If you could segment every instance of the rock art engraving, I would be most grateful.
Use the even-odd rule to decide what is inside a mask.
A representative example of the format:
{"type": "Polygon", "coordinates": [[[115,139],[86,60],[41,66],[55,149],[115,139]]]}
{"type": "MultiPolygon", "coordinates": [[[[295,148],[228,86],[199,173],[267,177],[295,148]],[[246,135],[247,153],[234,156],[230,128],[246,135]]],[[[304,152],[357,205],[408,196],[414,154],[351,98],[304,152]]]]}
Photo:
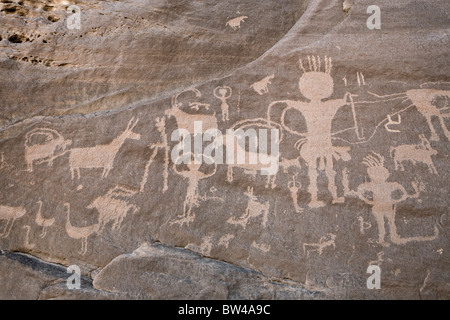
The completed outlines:
{"type": "MultiPolygon", "coordinates": [[[[197,99],[202,96],[201,92],[197,89],[191,89],[179,93],[173,96],[172,101],[172,108],[165,111],[166,116],[175,118],[178,128],[181,129],[187,130],[190,134],[194,134],[195,132],[194,128],[195,122],[202,122],[203,130],[214,129],[218,129],[218,126],[215,111],[213,115],[203,114],[194,114],[188,113],[182,110],[183,103],[178,101],[180,96],[189,93],[193,93],[197,99]]],[[[207,104],[203,104],[199,102],[190,102],[189,105],[191,109],[198,111],[202,105],[207,111],[211,107],[207,104]]]]}
{"type": "Polygon", "coordinates": [[[387,115],[388,121],[385,125],[385,129],[389,132],[396,133],[402,132],[401,131],[394,129],[389,128],[394,125],[400,125],[402,122],[401,116],[402,115],[398,114],[398,120],[396,121],[393,120],[391,115],[387,115]]]}
{"type": "Polygon", "coordinates": [[[264,202],[260,202],[258,198],[254,194],[254,187],[248,187],[247,192],[244,192],[244,195],[248,197],[248,203],[244,215],[238,218],[233,217],[228,219],[227,222],[234,225],[239,225],[245,229],[250,219],[262,216],[262,226],[266,227],[268,220],[268,216],[270,208],[270,202],[268,201],[264,202]]]}
{"type": "Polygon", "coordinates": [[[33,170],[33,162],[42,163],[48,163],[51,167],[55,158],[56,158],[62,155],[65,150],[72,144],[72,140],[65,140],[63,136],[58,132],[56,130],[44,128],[37,128],[27,133],[25,137],[25,159],[27,166],[27,171],[32,172],[33,170]]]}
{"type": "Polygon", "coordinates": [[[399,170],[403,171],[405,170],[403,162],[411,162],[415,165],[417,163],[422,163],[426,164],[430,173],[434,174],[438,174],[437,170],[433,163],[432,156],[437,155],[437,151],[432,148],[430,143],[424,134],[420,136],[421,143],[416,145],[403,145],[396,147],[391,147],[390,151],[391,157],[393,157],[395,165],[395,170],[399,170]]]}
{"type": "Polygon", "coordinates": [[[229,106],[227,102],[227,101],[232,95],[232,90],[229,86],[225,86],[223,87],[217,87],[214,91],[214,96],[221,101],[221,105],[222,121],[225,122],[229,120],[229,106]]]}
{"type": "Polygon", "coordinates": [[[336,248],[335,243],[336,235],[331,233],[328,233],[328,234],[320,238],[318,243],[304,243],[303,246],[303,251],[307,253],[307,257],[308,259],[311,252],[316,252],[321,256],[325,248],[331,247],[336,248]]]}
{"type": "MultiPolygon", "coordinates": [[[[296,143],[296,147],[300,150],[300,156],[306,161],[308,166],[309,184],[308,190],[311,195],[309,207],[322,207],[326,204],[318,199],[318,192],[317,181],[319,171],[324,171],[328,179],[328,188],[333,197],[333,203],[340,203],[344,202],[344,197],[338,197],[336,182],[336,173],[334,169],[334,160],[341,160],[348,161],[352,159],[349,153],[350,147],[337,147],[332,144],[332,140],[331,123],[337,112],[342,107],[348,105],[354,106],[352,96],[348,91],[342,99],[325,100],[333,95],[334,87],[334,81],[331,76],[332,64],[331,58],[325,57],[324,62],[324,71],[321,71],[322,62],[320,57],[308,56],[309,68],[310,72],[306,70],[301,59],[298,61],[303,74],[299,82],[299,87],[300,91],[310,102],[288,100],[276,101],[270,104],[268,108],[268,120],[272,119],[272,108],[277,104],[283,103],[287,105],[282,112],[280,121],[284,129],[292,134],[304,137],[296,143]],[[303,133],[290,128],[285,122],[286,112],[293,110],[301,113],[305,119],[306,123],[307,131],[303,133]]],[[[354,117],[356,129],[357,125],[356,117],[354,117]]],[[[355,116],[355,111],[353,106],[353,111],[355,116]]]]}
{"type": "Polygon", "coordinates": [[[85,255],[87,252],[87,241],[88,237],[98,232],[100,227],[99,223],[92,225],[84,227],[76,227],[71,224],[70,217],[70,204],[65,202],[64,206],[66,213],[66,223],[65,227],[67,235],[72,239],[81,240],[81,248],[78,254],[85,255]]]}
{"type": "Polygon", "coordinates": [[[263,95],[269,92],[268,86],[270,85],[272,80],[273,80],[275,75],[273,74],[272,74],[259,81],[256,82],[250,86],[253,89],[260,95],[263,95]]]}
{"type": "Polygon", "coordinates": [[[96,209],[99,214],[98,222],[99,222],[98,232],[102,232],[108,223],[113,222],[112,226],[112,230],[119,230],[125,217],[131,212],[133,214],[138,212],[139,208],[127,201],[131,197],[137,194],[137,191],[121,186],[116,186],[103,195],[95,199],[86,209],[96,209]]]}
{"type": "MultiPolygon", "coordinates": [[[[175,222],[172,222],[172,224],[178,224],[182,225],[186,223],[188,225],[193,221],[195,217],[192,212],[192,209],[200,204],[200,197],[198,193],[199,182],[204,179],[208,178],[212,176],[216,173],[218,164],[214,163],[214,169],[209,173],[200,172],[201,164],[197,164],[193,161],[186,165],[188,170],[183,171],[183,170],[180,171],[177,166],[178,159],[174,162],[173,168],[176,173],[184,178],[188,179],[188,186],[184,203],[183,210],[183,215],[179,216],[175,222]]],[[[212,164],[212,159],[210,159],[212,164]]]]}
{"type": "Polygon", "coordinates": [[[43,202],[40,200],[38,201],[39,207],[38,211],[36,215],[35,222],[38,226],[42,227],[42,231],[40,235],[40,238],[44,238],[45,237],[47,233],[47,229],[54,224],[55,220],[55,218],[45,218],[42,213],[43,202]]]}
{"type": "Polygon", "coordinates": [[[5,238],[9,236],[12,228],[16,220],[22,217],[26,214],[26,208],[24,207],[12,207],[0,205],[0,220],[6,220],[6,224],[3,231],[0,235],[0,237],[5,238]]]}
{"type": "Polygon", "coordinates": [[[385,158],[375,152],[367,156],[364,160],[364,164],[368,167],[367,171],[370,181],[362,184],[358,187],[356,192],[350,192],[355,195],[368,204],[372,206],[372,213],[377,223],[378,229],[378,243],[387,246],[390,244],[385,241],[386,235],[385,219],[388,224],[392,243],[399,245],[414,241],[431,241],[437,238],[440,232],[435,225],[435,234],[432,236],[425,236],[402,238],[397,232],[395,217],[396,215],[396,206],[400,203],[410,198],[415,199],[419,197],[421,191],[425,190],[423,185],[419,182],[413,182],[412,185],[415,190],[414,194],[410,195],[401,184],[394,182],[388,182],[391,173],[384,166],[385,158]],[[400,193],[401,197],[394,197],[393,193],[400,193]]]}
{"type": "Polygon", "coordinates": [[[237,30],[240,29],[241,25],[248,17],[249,16],[240,16],[235,18],[234,18],[230,20],[226,23],[226,26],[228,26],[232,28],[233,30],[237,30]]]}
{"type": "Polygon", "coordinates": [[[431,131],[431,135],[430,140],[434,141],[438,141],[439,137],[432,121],[432,117],[436,117],[439,119],[441,127],[447,139],[450,140],[450,132],[447,127],[444,118],[450,117],[450,115],[445,115],[450,111],[450,107],[446,107],[441,109],[434,105],[433,103],[437,98],[442,97],[450,98],[450,91],[430,89],[413,89],[403,93],[381,96],[370,92],[368,92],[378,98],[390,100],[402,99],[404,101],[410,100],[413,104],[410,106],[415,106],[420,113],[426,118],[429,127],[431,131]]]}
{"type": "Polygon", "coordinates": [[[128,124],[127,128],[109,144],[94,146],[96,147],[82,148],[74,148],[69,150],[70,153],[69,158],[69,163],[72,180],[76,177],[81,178],[80,169],[83,168],[90,169],[103,168],[102,178],[106,178],[113,167],[115,158],[121,147],[127,139],[140,140],[141,136],[138,134],[132,131],[137,124],[139,120],[132,118],[128,124]]]}
{"type": "MultiPolygon", "coordinates": [[[[233,170],[236,168],[243,169],[245,173],[254,177],[259,173],[262,173],[263,169],[267,174],[267,179],[266,188],[275,188],[276,172],[279,167],[279,156],[271,153],[258,151],[257,153],[245,150],[243,146],[239,142],[236,135],[224,134],[218,143],[218,144],[227,145],[227,141],[235,141],[234,146],[234,159],[228,162],[227,180],[231,183],[234,180],[233,175],[233,170]],[[245,161],[239,161],[243,159],[238,159],[238,154],[242,154],[245,161]],[[250,159],[257,159],[256,163],[251,163],[250,159]]],[[[253,119],[238,122],[234,124],[232,128],[235,132],[250,126],[257,126],[262,128],[279,129],[279,125],[273,122],[262,119],[253,119]]],[[[283,140],[283,136],[281,132],[277,132],[278,136],[273,137],[273,143],[276,145],[283,140]]],[[[259,148],[258,141],[249,141],[254,144],[255,149],[259,148]]]]}
{"type": "Polygon", "coordinates": [[[219,240],[218,244],[227,248],[229,248],[230,241],[235,238],[235,236],[231,234],[227,234],[227,235],[222,236],[219,240]]]}
{"type": "Polygon", "coordinates": [[[288,186],[296,213],[301,213],[305,210],[299,206],[298,203],[298,192],[301,188],[302,186],[300,182],[298,181],[296,181],[296,177],[294,176],[290,182],[289,180],[288,186]]]}
{"type": "Polygon", "coordinates": [[[150,167],[157,155],[159,150],[162,149],[164,152],[163,185],[162,193],[166,192],[168,189],[168,180],[169,174],[168,170],[169,166],[169,157],[170,147],[168,143],[166,132],[166,123],[164,118],[156,118],[156,127],[160,134],[162,143],[157,144],[153,144],[149,147],[154,150],[146,165],[144,175],[140,187],[140,193],[144,192],[145,186],[148,180],[148,176],[150,167]]]}

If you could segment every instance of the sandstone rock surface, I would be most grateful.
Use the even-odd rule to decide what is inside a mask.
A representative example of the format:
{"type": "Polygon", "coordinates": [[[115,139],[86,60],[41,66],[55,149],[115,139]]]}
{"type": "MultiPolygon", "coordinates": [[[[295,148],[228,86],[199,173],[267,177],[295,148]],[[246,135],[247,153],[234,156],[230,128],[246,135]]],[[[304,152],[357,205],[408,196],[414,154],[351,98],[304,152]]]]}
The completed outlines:
{"type": "Polygon", "coordinates": [[[3,0],[0,9],[0,299],[450,299],[449,244],[450,68],[450,5],[447,0],[419,1],[377,1],[381,16],[381,29],[369,29],[371,0],[198,1],[170,0],[132,1],[55,1],[3,0]],[[277,168],[274,175],[263,175],[268,164],[211,163],[177,165],[172,154],[178,143],[171,137],[178,128],[194,133],[196,120],[202,122],[202,129],[217,129],[225,135],[227,129],[267,131],[269,140],[279,133],[279,141],[270,141],[265,159],[277,168]],[[67,289],[67,266],[78,265],[82,273],[81,290],[67,289]],[[381,272],[381,289],[367,288],[368,266],[378,266],[381,272]],[[80,29],[69,29],[68,23],[77,13],[80,8],[80,29]]]}

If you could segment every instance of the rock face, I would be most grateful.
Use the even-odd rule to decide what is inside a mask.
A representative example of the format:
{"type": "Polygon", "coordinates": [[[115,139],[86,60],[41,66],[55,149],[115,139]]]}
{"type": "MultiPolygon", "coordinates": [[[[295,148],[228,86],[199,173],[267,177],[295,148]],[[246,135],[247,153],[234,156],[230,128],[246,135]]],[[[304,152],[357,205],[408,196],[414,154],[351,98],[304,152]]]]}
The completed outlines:
{"type": "Polygon", "coordinates": [[[5,1],[0,4],[0,288],[0,299],[450,299],[449,244],[449,183],[450,130],[449,23],[450,5],[448,1],[377,1],[377,8],[369,1],[316,0],[306,1],[186,1],[178,0],[124,1],[5,1]],[[67,288],[67,266],[78,266],[82,274],[79,291],[67,288]],[[235,141],[231,129],[245,133],[249,138],[244,145],[235,141]]]}

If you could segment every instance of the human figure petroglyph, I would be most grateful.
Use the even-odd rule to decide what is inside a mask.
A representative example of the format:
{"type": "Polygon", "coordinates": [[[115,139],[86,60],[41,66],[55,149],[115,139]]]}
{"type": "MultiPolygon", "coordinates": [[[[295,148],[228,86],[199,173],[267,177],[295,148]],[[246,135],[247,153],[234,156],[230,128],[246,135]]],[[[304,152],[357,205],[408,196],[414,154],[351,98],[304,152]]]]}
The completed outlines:
{"type": "Polygon", "coordinates": [[[164,152],[163,185],[163,193],[168,190],[168,180],[169,174],[168,170],[169,166],[169,157],[170,147],[168,143],[166,132],[166,122],[165,118],[156,118],[156,127],[161,137],[162,142],[158,144],[153,144],[149,146],[153,151],[146,165],[144,175],[140,187],[140,192],[144,192],[145,186],[148,180],[148,176],[150,167],[157,155],[161,148],[164,152]]]}
{"type": "Polygon", "coordinates": [[[329,233],[328,234],[320,238],[318,243],[304,243],[303,246],[303,251],[307,253],[307,257],[308,259],[311,252],[316,252],[321,256],[325,248],[331,247],[336,248],[335,242],[336,236],[335,234],[329,233]],[[307,248],[312,248],[308,250],[307,249],[307,248]]]}
{"type": "Polygon", "coordinates": [[[435,233],[433,236],[425,236],[402,238],[398,235],[395,221],[396,211],[396,206],[400,203],[408,199],[418,199],[421,192],[425,190],[424,186],[418,181],[412,183],[415,193],[410,195],[401,184],[394,182],[388,182],[390,175],[389,171],[384,166],[384,157],[375,153],[367,155],[363,162],[368,167],[367,171],[370,181],[362,184],[358,187],[356,192],[350,192],[349,195],[356,195],[364,202],[372,206],[372,213],[377,223],[378,229],[378,243],[386,246],[389,245],[385,240],[386,234],[385,220],[387,220],[390,232],[390,238],[393,243],[399,245],[414,241],[432,241],[438,237],[439,231],[436,225],[434,229],[435,233]],[[402,195],[399,197],[393,195],[397,193],[402,195]]]}
{"type": "Polygon", "coordinates": [[[225,122],[229,120],[229,106],[227,102],[227,101],[232,95],[232,90],[231,88],[227,86],[222,86],[224,87],[217,87],[214,91],[214,96],[221,101],[221,105],[222,121],[225,122]]]}
{"type": "Polygon", "coordinates": [[[75,227],[71,224],[70,219],[70,204],[65,202],[64,206],[66,213],[66,223],[65,228],[66,232],[71,239],[81,240],[82,244],[80,252],[81,255],[85,255],[87,252],[87,241],[88,237],[98,232],[100,227],[99,223],[92,225],[84,227],[75,227]]]}
{"type": "Polygon", "coordinates": [[[441,97],[450,97],[450,91],[431,89],[424,89],[415,89],[409,90],[405,93],[401,93],[381,96],[370,92],[369,93],[378,98],[388,101],[390,100],[403,99],[403,102],[409,100],[412,102],[411,106],[415,106],[420,113],[426,118],[429,127],[431,131],[431,135],[430,140],[434,141],[438,141],[439,137],[432,121],[432,117],[437,117],[439,120],[443,131],[448,140],[450,140],[450,132],[447,127],[444,118],[449,117],[446,113],[450,111],[450,107],[439,108],[433,104],[436,98],[441,97]]]}
{"type": "MultiPolygon", "coordinates": [[[[188,186],[184,203],[183,210],[183,215],[179,216],[179,219],[172,223],[181,224],[187,223],[185,224],[189,225],[193,221],[195,217],[192,213],[192,209],[200,204],[200,197],[198,193],[199,182],[204,179],[208,178],[212,176],[216,173],[218,164],[214,163],[214,169],[209,173],[205,173],[199,170],[203,164],[197,164],[193,160],[186,164],[188,170],[180,171],[177,167],[178,162],[178,158],[174,163],[173,168],[175,172],[184,178],[188,179],[188,186]]],[[[212,159],[210,159],[212,164],[212,159]]],[[[194,156],[193,154],[190,155],[194,156]]]]}
{"type": "Polygon", "coordinates": [[[72,180],[76,177],[80,178],[80,169],[83,168],[92,169],[99,168],[103,168],[102,178],[106,178],[113,167],[115,158],[120,149],[127,139],[140,140],[141,136],[138,134],[132,131],[138,123],[139,119],[132,118],[129,122],[126,129],[109,144],[102,145],[98,145],[94,147],[84,148],[74,148],[69,150],[70,153],[69,158],[69,163],[72,180]]]}
{"type": "Polygon", "coordinates": [[[437,154],[436,150],[432,148],[430,143],[424,135],[420,135],[421,144],[411,145],[403,145],[396,147],[391,147],[390,151],[391,157],[393,157],[395,165],[395,170],[399,170],[403,171],[405,170],[403,162],[411,162],[415,164],[420,162],[426,164],[430,173],[434,174],[438,174],[437,170],[433,163],[432,156],[437,154]]]}
{"type": "Polygon", "coordinates": [[[305,210],[299,206],[298,203],[298,192],[301,188],[302,186],[300,182],[296,180],[296,176],[294,176],[290,182],[289,180],[288,186],[296,213],[301,213],[305,210]]]}
{"type": "Polygon", "coordinates": [[[262,226],[265,228],[268,220],[268,216],[270,208],[270,202],[268,201],[264,202],[260,202],[258,198],[254,194],[254,187],[248,187],[247,192],[243,192],[248,198],[248,203],[244,215],[236,219],[232,217],[227,220],[228,223],[235,225],[240,225],[245,229],[250,219],[262,216],[262,226]]]}
{"type": "Polygon", "coordinates": [[[26,208],[22,207],[12,207],[0,205],[0,220],[6,220],[6,224],[3,231],[0,235],[1,238],[5,238],[9,236],[12,228],[16,220],[22,217],[26,214],[26,208]]]}
{"type": "Polygon", "coordinates": [[[101,233],[109,222],[113,222],[112,230],[119,230],[125,217],[131,212],[133,214],[139,211],[138,207],[128,202],[129,198],[137,194],[137,191],[121,186],[116,186],[108,191],[106,194],[95,199],[86,209],[96,209],[99,214],[99,227],[98,231],[101,233]]]}
{"type": "Polygon", "coordinates": [[[245,21],[248,17],[249,16],[240,16],[235,18],[234,18],[230,20],[226,23],[226,26],[230,26],[233,30],[237,30],[241,27],[241,23],[245,21]]]}
{"type": "Polygon", "coordinates": [[[250,86],[253,89],[260,95],[263,95],[269,92],[268,86],[270,85],[275,76],[276,75],[272,74],[259,81],[256,82],[250,86]]]}
{"type": "Polygon", "coordinates": [[[72,140],[65,140],[61,134],[55,130],[46,128],[36,128],[27,133],[25,137],[25,159],[27,166],[27,171],[32,172],[33,170],[33,162],[43,163],[47,162],[51,167],[54,160],[59,156],[72,144],[72,140]],[[44,138],[43,144],[33,141],[36,136],[44,138]]]}
{"type": "Polygon", "coordinates": [[[301,59],[299,65],[303,72],[299,82],[299,88],[304,97],[308,99],[308,102],[287,100],[277,101],[270,104],[268,110],[268,119],[271,120],[272,107],[280,103],[287,104],[287,107],[283,109],[280,121],[284,129],[292,134],[304,137],[296,143],[296,147],[300,150],[300,155],[307,163],[308,167],[309,185],[308,190],[311,195],[309,207],[320,207],[325,205],[323,202],[318,200],[318,192],[317,181],[319,171],[324,171],[328,179],[328,188],[333,197],[333,203],[340,203],[344,202],[344,197],[338,197],[337,193],[336,178],[333,161],[338,160],[350,161],[351,157],[349,153],[350,147],[337,147],[332,144],[332,121],[340,108],[347,105],[351,105],[354,115],[355,128],[358,133],[360,131],[357,125],[356,116],[352,95],[347,91],[343,99],[325,100],[333,94],[334,86],[334,82],[331,76],[332,64],[331,58],[325,57],[324,66],[325,71],[321,71],[322,62],[320,57],[308,56],[310,72],[306,70],[301,59]],[[297,131],[289,127],[285,122],[286,113],[291,110],[299,111],[305,119],[306,123],[307,131],[303,133],[297,131]]]}
{"type": "Polygon", "coordinates": [[[55,220],[55,218],[45,218],[42,213],[43,202],[40,200],[38,201],[39,207],[38,212],[37,212],[35,220],[35,223],[41,227],[42,227],[42,231],[40,235],[40,238],[44,238],[45,237],[47,233],[47,229],[54,224],[55,220]]]}

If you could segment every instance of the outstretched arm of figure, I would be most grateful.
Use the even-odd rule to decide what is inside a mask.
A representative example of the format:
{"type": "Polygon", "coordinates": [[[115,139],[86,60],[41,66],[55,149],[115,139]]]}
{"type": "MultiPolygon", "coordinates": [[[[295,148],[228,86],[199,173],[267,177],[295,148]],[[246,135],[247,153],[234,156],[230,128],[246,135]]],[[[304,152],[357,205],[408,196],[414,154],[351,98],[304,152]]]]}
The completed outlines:
{"type": "Polygon", "coordinates": [[[289,100],[278,100],[280,101],[275,101],[273,102],[268,106],[267,117],[268,120],[271,121],[271,115],[272,109],[275,105],[280,104],[286,104],[289,109],[298,105],[299,101],[289,100]]]}

